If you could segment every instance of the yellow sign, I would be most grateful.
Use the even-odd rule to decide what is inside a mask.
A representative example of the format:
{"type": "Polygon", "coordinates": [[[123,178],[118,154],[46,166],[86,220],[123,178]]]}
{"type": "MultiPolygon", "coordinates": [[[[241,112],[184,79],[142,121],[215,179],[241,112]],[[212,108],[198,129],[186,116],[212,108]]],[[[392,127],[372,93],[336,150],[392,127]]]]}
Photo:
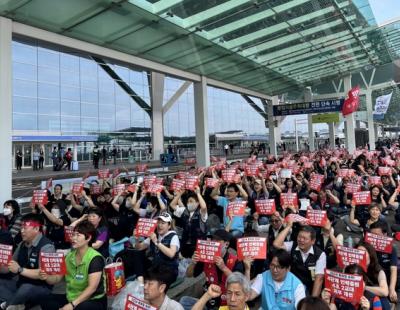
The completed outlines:
{"type": "Polygon", "coordinates": [[[339,122],[339,113],[326,113],[324,114],[318,114],[312,115],[312,123],[326,123],[339,122]]]}

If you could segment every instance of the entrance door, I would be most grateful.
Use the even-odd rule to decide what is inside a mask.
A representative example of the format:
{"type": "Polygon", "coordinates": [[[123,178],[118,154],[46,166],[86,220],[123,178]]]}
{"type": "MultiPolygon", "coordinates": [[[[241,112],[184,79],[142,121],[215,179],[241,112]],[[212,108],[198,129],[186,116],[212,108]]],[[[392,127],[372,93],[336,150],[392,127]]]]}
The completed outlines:
{"type": "Polygon", "coordinates": [[[23,167],[32,167],[32,145],[30,144],[24,144],[23,147],[23,167]]]}

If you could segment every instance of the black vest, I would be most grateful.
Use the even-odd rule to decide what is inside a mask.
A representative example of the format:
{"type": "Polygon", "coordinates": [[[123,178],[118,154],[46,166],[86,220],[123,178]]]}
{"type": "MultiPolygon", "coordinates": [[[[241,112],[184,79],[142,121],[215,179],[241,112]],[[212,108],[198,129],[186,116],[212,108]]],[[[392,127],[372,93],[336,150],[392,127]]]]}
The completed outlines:
{"type": "MultiPolygon", "coordinates": [[[[153,261],[153,265],[162,264],[162,265],[166,265],[174,269],[178,270],[178,266],[179,264],[178,259],[179,255],[179,251],[176,252],[175,257],[171,258],[165,255],[162,251],[158,249],[152,241],[150,246],[151,254],[152,252],[154,258],[153,261]]],[[[175,232],[171,232],[163,238],[162,239],[161,243],[166,246],[169,247],[173,237],[178,234],[175,233],[175,232]]]]}
{"type": "MultiPolygon", "coordinates": [[[[323,251],[316,246],[313,246],[314,254],[309,254],[305,262],[303,262],[302,256],[300,250],[296,250],[297,243],[293,243],[291,253],[293,261],[292,260],[291,272],[300,279],[303,284],[305,285],[311,295],[314,280],[311,272],[309,268],[313,267],[314,269],[316,266],[316,264],[323,251]]],[[[315,268],[313,273],[315,276],[315,268]]]]}
{"type": "Polygon", "coordinates": [[[197,208],[194,212],[193,216],[190,219],[190,215],[187,209],[182,214],[181,218],[183,225],[182,242],[182,246],[185,246],[187,244],[191,244],[195,245],[198,239],[206,239],[206,224],[202,222],[201,217],[200,208],[197,208]]]}
{"type": "Polygon", "coordinates": [[[319,234],[316,241],[316,245],[325,252],[327,261],[326,266],[329,270],[333,268],[337,265],[335,248],[334,247],[330,238],[329,237],[325,246],[324,246],[322,233],[320,234],[319,234]]]}
{"type": "MultiPolygon", "coordinates": [[[[39,269],[39,256],[41,248],[49,244],[53,243],[43,235],[36,246],[32,246],[30,254],[29,255],[28,247],[26,247],[24,243],[21,243],[18,254],[17,261],[20,266],[27,269],[39,269]]],[[[19,286],[25,283],[42,286],[52,287],[45,282],[46,281],[31,279],[21,275],[18,277],[17,286],[19,286]]]]}
{"type": "MultiPolygon", "coordinates": [[[[273,243],[275,239],[274,231],[272,227],[272,225],[270,225],[268,231],[268,248],[267,253],[268,253],[267,257],[271,257],[271,255],[276,249],[277,248],[273,247],[273,243]]],[[[279,232],[280,234],[282,230],[283,231],[284,228],[283,224],[279,230],[279,232]]],[[[287,237],[286,236],[285,241],[289,241],[287,237]]]]}

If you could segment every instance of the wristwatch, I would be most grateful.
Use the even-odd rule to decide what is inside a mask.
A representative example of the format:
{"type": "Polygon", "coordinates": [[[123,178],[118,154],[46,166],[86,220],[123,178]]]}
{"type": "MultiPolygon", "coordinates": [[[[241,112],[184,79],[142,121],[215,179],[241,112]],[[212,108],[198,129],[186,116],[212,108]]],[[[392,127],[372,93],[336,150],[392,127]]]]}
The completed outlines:
{"type": "Polygon", "coordinates": [[[23,267],[19,267],[17,271],[17,273],[18,275],[22,273],[24,269],[23,267]]]}
{"type": "Polygon", "coordinates": [[[71,305],[74,310],[76,307],[76,305],[72,302],[70,302],[71,305]]]}

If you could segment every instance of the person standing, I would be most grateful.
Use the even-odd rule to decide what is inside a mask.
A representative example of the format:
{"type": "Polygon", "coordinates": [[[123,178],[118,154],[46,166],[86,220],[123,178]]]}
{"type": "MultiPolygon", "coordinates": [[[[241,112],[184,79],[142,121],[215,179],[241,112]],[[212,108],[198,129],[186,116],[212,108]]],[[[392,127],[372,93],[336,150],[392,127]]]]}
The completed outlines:
{"type": "Polygon", "coordinates": [[[58,154],[57,147],[54,147],[52,152],[51,155],[52,162],[53,166],[53,171],[56,171],[57,166],[58,162],[58,154]]]}
{"type": "Polygon", "coordinates": [[[39,169],[43,170],[44,162],[44,153],[43,149],[40,149],[39,156],[39,169]]]}
{"type": "Polygon", "coordinates": [[[105,147],[106,146],[103,146],[102,151],[102,158],[103,166],[105,166],[107,161],[107,151],[105,147]]]}
{"type": "Polygon", "coordinates": [[[73,157],[71,148],[68,148],[66,153],[65,154],[65,159],[67,163],[68,170],[71,170],[71,165],[72,159],[73,157]]]}
{"type": "Polygon", "coordinates": [[[95,145],[94,149],[93,150],[93,164],[95,169],[96,169],[100,168],[98,166],[99,162],[100,152],[98,145],[95,145]]]}
{"type": "Polygon", "coordinates": [[[224,148],[225,156],[228,156],[229,146],[227,143],[224,145],[224,148]]]}
{"type": "Polygon", "coordinates": [[[35,170],[39,170],[39,159],[40,155],[38,151],[35,149],[33,153],[33,168],[34,172],[35,170]]]}
{"type": "Polygon", "coordinates": [[[22,166],[22,153],[19,149],[16,154],[16,166],[17,170],[21,170],[22,166]]]}
{"type": "Polygon", "coordinates": [[[116,159],[118,151],[116,147],[114,146],[112,151],[113,163],[115,166],[116,164],[116,159]]]}

